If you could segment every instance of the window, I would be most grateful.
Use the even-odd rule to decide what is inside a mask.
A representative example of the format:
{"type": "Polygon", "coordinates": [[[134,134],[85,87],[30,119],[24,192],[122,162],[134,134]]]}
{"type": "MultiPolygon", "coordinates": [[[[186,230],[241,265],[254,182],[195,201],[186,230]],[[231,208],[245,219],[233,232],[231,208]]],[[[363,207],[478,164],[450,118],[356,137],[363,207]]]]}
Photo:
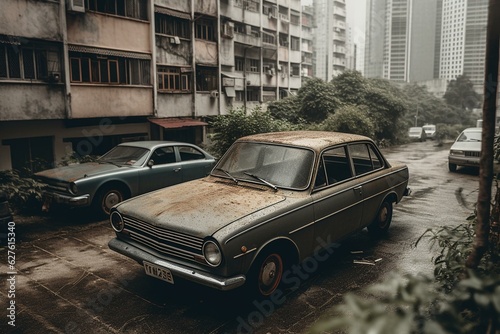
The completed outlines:
{"type": "Polygon", "coordinates": [[[289,43],[289,36],[286,34],[280,33],[279,36],[279,45],[284,47],[288,47],[289,43]]]}
{"type": "Polygon", "coordinates": [[[291,50],[298,51],[300,51],[300,38],[294,37],[292,35],[291,40],[291,50]]]}
{"type": "Polygon", "coordinates": [[[33,44],[27,45],[13,45],[0,43],[0,79],[41,80],[48,80],[50,75],[55,72],[59,73],[60,67],[60,54],[56,48],[33,44]]]}
{"type": "Polygon", "coordinates": [[[37,172],[47,168],[54,162],[53,141],[54,143],[53,137],[33,137],[29,138],[11,139],[1,141],[3,145],[9,145],[12,165],[12,169],[20,171],[27,169],[33,172],[37,172]]]}
{"type": "Polygon", "coordinates": [[[262,34],[262,42],[265,43],[275,45],[276,43],[276,37],[272,34],[264,32],[262,34]]]}
{"type": "Polygon", "coordinates": [[[197,66],[196,71],[196,86],[197,84],[196,91],[210,91],[218,89],[218,76],[216,67],[211,67],[197,66]]]}
{"type": "Polygon", "coordinates": [[[186,146],[179,146],[178,150],[182,161],[196,160],[205,159],[205,156],[199,151],[194,148],[186,146]]]}
{"type": "Polygon", "coordinates": [[[244,70],[244,58],[239,57],[235,57],[235,71],[239,71],[243,72],[244,70]]]}
{"type": "Polygon", "coordinates": [[[128,17],[136,19],[144,20],[148,20],[148,0],[86,0],[86,8],[91,11],[94,11],[102,13],[115,15],[128,17]]]}
{"type": "Polygon", "coordinates": [[[183,68],[176,67],[158,66],[157,70],[158,80],[158,92],[191,92],[191,77],[190,72],[182,72],[183,68]]]}
{"type": "Polygon", "coordinates": [[[344,147],[339,147],[328,150],[324,153],[321,160],[320,165],[315,183],[315,186],[319,187],[323,185],[329,185],[346,180],[352,177],[352,174],[348,158],[347,159],[346,148],[344,147]]]}
{"type": "Polygon", "coordinates": [[[191,33],[189,21],[184,19],[158,13],[155,13],[155,32],[161,34],[176,36],[188,39],[192,38],[191,37],[191,33]]]}
{"type": "Polygon", "coordinates": [[[300,76],[300,64],[291,64],[291,73],[289,73],[293,76],[300,76]]]}
{"type": "Polygon", "coordinates": [[[214,20],[201,19],[197,19],[196,22],[195,38],[210,41],[216,41],[215,36],[214,20]]]}
{"type": "Polygon", "coordinates": [[[165,164],[177,162],[176,161],[175,153],[173,147],[163,147],[155,150],[150,158],[154,161],[154,165],[160,165],[165,164]]]}
{"type": "Polygon", "coordinates": [[[248,89],[247,92],[247,101],[255,102],[259,102],[260,100],[260,95],[259,90],[255,89],[248,89]]]}
{"type": "Polygon", "coordinates": [[[248,66],[247,71],[252,72],[260,73],[260,61],[257,59],[248,59],[248,66]]]}
{"type": "Polygon", "coordinates": [[[115,56],[105,56],[94,54],[79,52],[70,52],[70,78],[71,82],[76,82],[100,84],[114,84],[137,85],[150,85],[150,60],[132,59],[115,56]]]}
{"type": "Polygon", "coordinates": [[[353,163],[356,175],[364,174],[377,169],[381,168],[383,165],[379,157],[371,146],[367,144],[354,144],[349,146],[349,150],[353,163]]]}

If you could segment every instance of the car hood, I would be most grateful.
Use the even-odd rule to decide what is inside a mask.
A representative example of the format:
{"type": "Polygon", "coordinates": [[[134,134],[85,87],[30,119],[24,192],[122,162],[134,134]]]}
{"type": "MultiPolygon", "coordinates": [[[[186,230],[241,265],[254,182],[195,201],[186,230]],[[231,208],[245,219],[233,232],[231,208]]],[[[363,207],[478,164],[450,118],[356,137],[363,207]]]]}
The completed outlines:
{"type": "Polygon", "coordinates": [[[97,175],[120,169],[125,167],[119,167],[112,164],[102,163],[97,163],[93,162],[91,163],[87,163],[75,164],[42,171],[35,174],[37,176],[46,179],[54,179],[60,181],[73,182],[79,179],[97,175]]]}
{"type": "Polygon", "coordinates": [[[481,142],[479,141],[465,141],[463,142],[456,142],[452,145],[450,149],[452,150],[471,151],[476,152],[480,152],[481,150],[481,142]]]}
{"type": "Polygon", "coordinates": [[[285,200],[286,197],[281,194],[255,187],[218,182],[208,181],[204,179],[199,179],[154,191],[134,198],[118,204],[117,208],[121,214],[133,217],[159,227],[177,231],[202,238],[213,234],[217,231],[233,222],[285,200]]]}

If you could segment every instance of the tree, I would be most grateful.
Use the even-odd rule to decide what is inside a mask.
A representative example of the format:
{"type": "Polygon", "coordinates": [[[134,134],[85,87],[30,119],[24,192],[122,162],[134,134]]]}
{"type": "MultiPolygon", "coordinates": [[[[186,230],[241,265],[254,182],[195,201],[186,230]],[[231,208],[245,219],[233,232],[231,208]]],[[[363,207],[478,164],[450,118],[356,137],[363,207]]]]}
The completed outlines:
{"type": "Polygon", "coordinates": [[[345,105],[347,106],[340,107],[336,112],[328,117],[320,126],[320,130],[330,131],[334,131],[357,134],[364,135],[373,138],[374,136],[374,126],[372,121],[369,116],[368,111],[366,106],[345,105]]]}
{"type": "Polygon", "coordinates": [[[444,97],[445,100],[449,105],[461,108],[461,109],[470,111],[475,108],[479,107],[480,101],[480,95],[473,89],[473,84],[466,75],[460,75],[455,79],[450,81],[447,87],[444,97]]]}
{"type": "Polygon", "coordinates": [[[232,110],[226,115],[222,115],[217,117],[210,123],[214,131],[212,138],[213,143],[210,150],[216,155],[221,156],[238,138],[252,134],[290,130],[294,128],[287,122],[274,119],[268,112],[262,111],[258,106],[247,115],[245,108],[240,108],[232,110]]]}
{"type": "Polygon", "coordinates": [[[490,214],[491,190],[493,175],[493,148],[496,119],[496,108],[498,84],[497,80],[499,75],[500,27],[500,0],[489,0],[489,7],[487,29],[487,43],[485,73],[485,80],[488,84],[484,86],[483,123],[480,165],[480,177],[477,207],[477,216],[476,233],[473,250],[467,260],[466,265],[469,268],[477,268],[483,255],[488,249],[488,243],[490,227],[490,214]]]}
{"type": "Polygon", "coordinates": [[[299,89],[297,97],[299,101],[300,105],[298,112],[300,117],[309,122],[320,122],[326,119],[328,115],[335,112],[336,108],[340,106],[340,101],[338,98],[333,86],[317,78],[312,78],[307,80],[303,86],[299,89]]]}
{"type": "Polygon", "coordinates": [[[300,111],[300,103],[299,99],[295,96],[290,96],[283,99],[270,102],[268,106],[267,110],[273,118],[287,121],[295,124],[300,122],[299,109],[300,111]]]}

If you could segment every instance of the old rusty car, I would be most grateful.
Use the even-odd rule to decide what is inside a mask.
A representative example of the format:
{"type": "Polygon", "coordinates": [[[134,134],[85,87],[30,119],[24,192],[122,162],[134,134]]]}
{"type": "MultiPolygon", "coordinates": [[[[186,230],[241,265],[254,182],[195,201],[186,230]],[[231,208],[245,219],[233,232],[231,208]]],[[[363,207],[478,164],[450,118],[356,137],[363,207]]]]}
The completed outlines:
{"type": "Polygon", "coordinates": [[[111,209],[110,222],[117,235],[108,244],[111,249],[135,260],[143,266],[146,274],[173,283],[180,278],[225,291],[244,285],[246,291],[253,291],[256,296],[271,296],[287,277],[287,269],[311,257],[328,243],[338,242],[354,232],[366,227],[374,234],[385,234],[391,222],[394,203],[398,203],[408,192],[409,173],[406,164],[389,164],[371,139],[363,136],[331,132],[298,131],[252,135],[237,140],[223,156],[208,177],[153,192],[122,202],[111,209]]]}
{"type": "Polygon", "coordinates": [[[125,199],[154,190],[187,181],[207,176],[215,164],[215,158],[197,146],[189,143],[161,141],[139,141],[119,144],[93,162],[74,164],[47,170],[36,173],[35,178],[48,185],[44,194],[46,208],[53,203],[63,204],[74,207],[82,207],[89,206],[99,215],[109,215],[111,207],[125,199]]]}

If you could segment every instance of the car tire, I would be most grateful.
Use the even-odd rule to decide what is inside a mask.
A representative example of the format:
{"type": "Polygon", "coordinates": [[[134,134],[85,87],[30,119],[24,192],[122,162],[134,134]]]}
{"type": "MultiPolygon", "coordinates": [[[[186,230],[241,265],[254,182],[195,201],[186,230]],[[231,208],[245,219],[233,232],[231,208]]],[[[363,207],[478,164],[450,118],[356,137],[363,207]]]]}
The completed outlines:
{"type": "Polygon", "coordinates": [[[93,210],[97,216],[101,217],[105,217],[109,216],[111,207],[126,199],[126,191],[120,186],[117,185],[113,186],[106,186],[100,189],[95,197],[93,201],[93,210]]]}
{"type": "Polygon", "coordinates": [[[392,202],[388,200],[384,200],[379,209],[375,218],[371,224],[367,227],[369,232],[373,235],[380,236],[386,233],[390,225],[392,220],[393,210],[393,206],[392,202]]]}
{"type": "Polygon", "coordinates": [[[278,252],[273,250],[274,251],[268,251],[262,254],[258,257],[250,274],[249,291],[255,299],[255,294],[259,297],[266,298],[272,295],[278,288],[280,286],[284,271],[285,266],[285,262],[282,256],[278,252]]]}
{"type": "Polygon", "coordinates": [[[457,165],[455,164],[449,163],[448,165],[450,173],[451,172],[456,172],[457,168],[457,165]]]}

